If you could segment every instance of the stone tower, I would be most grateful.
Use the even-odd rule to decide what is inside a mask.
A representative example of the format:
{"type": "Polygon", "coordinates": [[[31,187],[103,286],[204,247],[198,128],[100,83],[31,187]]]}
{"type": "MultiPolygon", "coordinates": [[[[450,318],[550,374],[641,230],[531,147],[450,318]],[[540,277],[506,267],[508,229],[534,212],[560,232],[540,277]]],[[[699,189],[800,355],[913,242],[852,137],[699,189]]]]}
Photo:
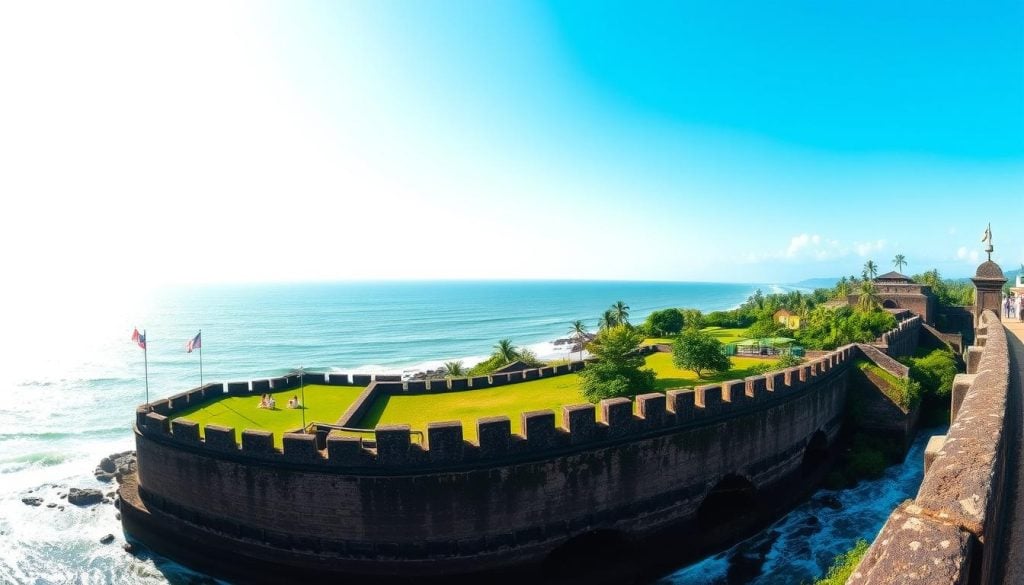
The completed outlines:
{"type": "Polygon", "coordinates": [[[978,267],[975,276],[971,279],[975,286],[976,290],[974,310],[974,323],[977,328],[979,317],[984,310],[991,308],[1001,320],[1002,312],[1001,306],[1002,298],[1002,288],[1007,281],[999,265],[988,259],[978,267]]]}

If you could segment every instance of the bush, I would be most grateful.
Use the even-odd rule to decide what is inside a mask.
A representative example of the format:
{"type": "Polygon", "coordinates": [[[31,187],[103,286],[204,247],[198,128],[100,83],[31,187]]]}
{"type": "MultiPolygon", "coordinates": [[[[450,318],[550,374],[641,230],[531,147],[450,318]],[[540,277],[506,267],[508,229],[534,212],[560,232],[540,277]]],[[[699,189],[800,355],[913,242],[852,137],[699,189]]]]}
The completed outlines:
{"type": "Polygon", "coordinates": [[[844,585],[852,574],[869,548],[869,543],[862,539],[857,541],[853,548],[849,551],[838,555],[834,560],[825,577],[816,581],[815,585],[844,585]]]}
{"type": "Polygon", "coordinates": [[[784,354],[777,360],[773,362],[764,362],[753,367],[753,372],[757,374],[763,374],[788,368],[797,366],[804,362],[802,359],[792,354],[784,354]]]}
{"type": "Polygon", "coordinates": [[[900,359],[903,363],[909,367],[911,377],[919,382],[924,394],[940,398],[946,398],[950,396],[954,377],[958,372],[957,361],[952,351],[943,348],[930,350],[922,355],[900,359]]]}
{"type": "Polygon", "coordinates": [[[657,337],[662,337],[676,335],[682,330],[684,323],[684,318],[682,312],[676,308],[672,308],[652,312],[641,327],[642,330],[645,334],[657,337]]]}

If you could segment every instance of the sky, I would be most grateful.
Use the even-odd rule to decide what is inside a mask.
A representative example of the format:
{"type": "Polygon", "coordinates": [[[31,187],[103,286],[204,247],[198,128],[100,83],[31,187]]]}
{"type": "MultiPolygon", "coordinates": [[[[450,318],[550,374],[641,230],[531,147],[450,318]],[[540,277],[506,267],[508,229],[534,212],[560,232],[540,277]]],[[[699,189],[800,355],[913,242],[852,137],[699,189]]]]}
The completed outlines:
{"type": "Polygon", "coordinates": [[[214,282],[397,279],[606,279],[782,283],[858,273],[868,258],[888,270],[896,253],[907,257],[909,274],[936,267],[946,276],[968,276],[984,257],[980,236],[991,221],[997,260],[1008,270],[1024,264],[1024,3],[923,1],[677,2],[380,1],[362,2],[3,3],[0,7],[0,246],[0,269],[36,296],[60,284],[101,296],[105,290],[214,282]]]}

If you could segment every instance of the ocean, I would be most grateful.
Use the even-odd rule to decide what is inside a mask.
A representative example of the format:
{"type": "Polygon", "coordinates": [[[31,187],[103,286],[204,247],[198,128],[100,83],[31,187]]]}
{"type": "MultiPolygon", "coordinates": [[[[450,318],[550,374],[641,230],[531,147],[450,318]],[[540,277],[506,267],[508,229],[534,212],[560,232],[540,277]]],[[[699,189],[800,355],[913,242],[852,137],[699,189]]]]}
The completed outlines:
{"type": "Polygon", "coordinates": [[[111,504],[79,508],[60,498],[71,487],[92,487],[111,492],[116,486],[97,481],[92,473],[102,456],[134,448],[130,427],[135,406],[146,396],[143,351],[129,340],[134,326],[148,335],[148,377],[150,398],[164,397],[199,385],[199,355],[185,352],[184,343],[202,329],[203,381],[245,380],[280,375],[300,366],[312,371],[365,372],[403,372],[433,368],[446,361],[460,358],[468,366],[487,355],[498,340],[506,337],[546,358],[564,357],[552,342],[567,335],[571,321],[581,318],[594,330],[600,314],[618,299],[628,303],[632,322],[639,322],[654,309],[691,306],[706,311],[736,307],[758,288],[768,292],[786,289],[775,285],[656,282],[487,282],[407,282],[217,285],[126,292],[113,298],[110,290],[88,295],[89,302],[72,302],[79,291],[68,292],[66,303],[48,296],[44,305],[8,308],[7,321],[26,332],[2,345],[7,360],[0,376],[0,510],[0,583],[123,583],[138,584],[210,582],[204,577],[159,557],[133,557],[120,550],[125,541],[111,504]],[[28,497],[42,497],[43,505],[30,507],[21,501],[28,497]],[[98,542],[106,533],[116,536],[111,545],[98,542]]]}

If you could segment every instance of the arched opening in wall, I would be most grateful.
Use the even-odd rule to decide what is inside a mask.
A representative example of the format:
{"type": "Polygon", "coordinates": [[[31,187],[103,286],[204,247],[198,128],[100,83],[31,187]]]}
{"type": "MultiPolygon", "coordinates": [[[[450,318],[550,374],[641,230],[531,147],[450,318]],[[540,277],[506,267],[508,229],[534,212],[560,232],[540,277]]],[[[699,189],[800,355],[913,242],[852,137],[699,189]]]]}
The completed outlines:
{"type": "Polygon", "coordinates": [[[712,488],[703,501],[698,509],[697,518],[700,528],[706,530],[719,525],[730,523],[755,511],[757,506],[757,490],[755,485],[746,478],[735,474],[728,474],[712,488]]]}
{"type": "Polygon", "coordinates": [[[574,583],[582,578],[582,582],[590,582],[594,579],[588,576],[600,575],[604,577],[611,575],[635,572],[636,568],[632,565],[631,544],[622,532],[614,530],[596,530],[573,537],[548,554],[542,565],[543,574],[551,583],[574,583]]]}
{"type": "Polygon", "coordinates": [[[805,449],[802,461],[802,468],[805,473],[809,472],[818,466],[826,459],[828,450],[828,439],[826,434],[822,431],[818,429],[810,438],[805,449]]]}
{"type": "Polygon", "coordinates": [[[882,304],[882,307],[888,309],[893,309],[898,308],[898,304],[894,301],[890,299],[885,299],[882,304]]]}

